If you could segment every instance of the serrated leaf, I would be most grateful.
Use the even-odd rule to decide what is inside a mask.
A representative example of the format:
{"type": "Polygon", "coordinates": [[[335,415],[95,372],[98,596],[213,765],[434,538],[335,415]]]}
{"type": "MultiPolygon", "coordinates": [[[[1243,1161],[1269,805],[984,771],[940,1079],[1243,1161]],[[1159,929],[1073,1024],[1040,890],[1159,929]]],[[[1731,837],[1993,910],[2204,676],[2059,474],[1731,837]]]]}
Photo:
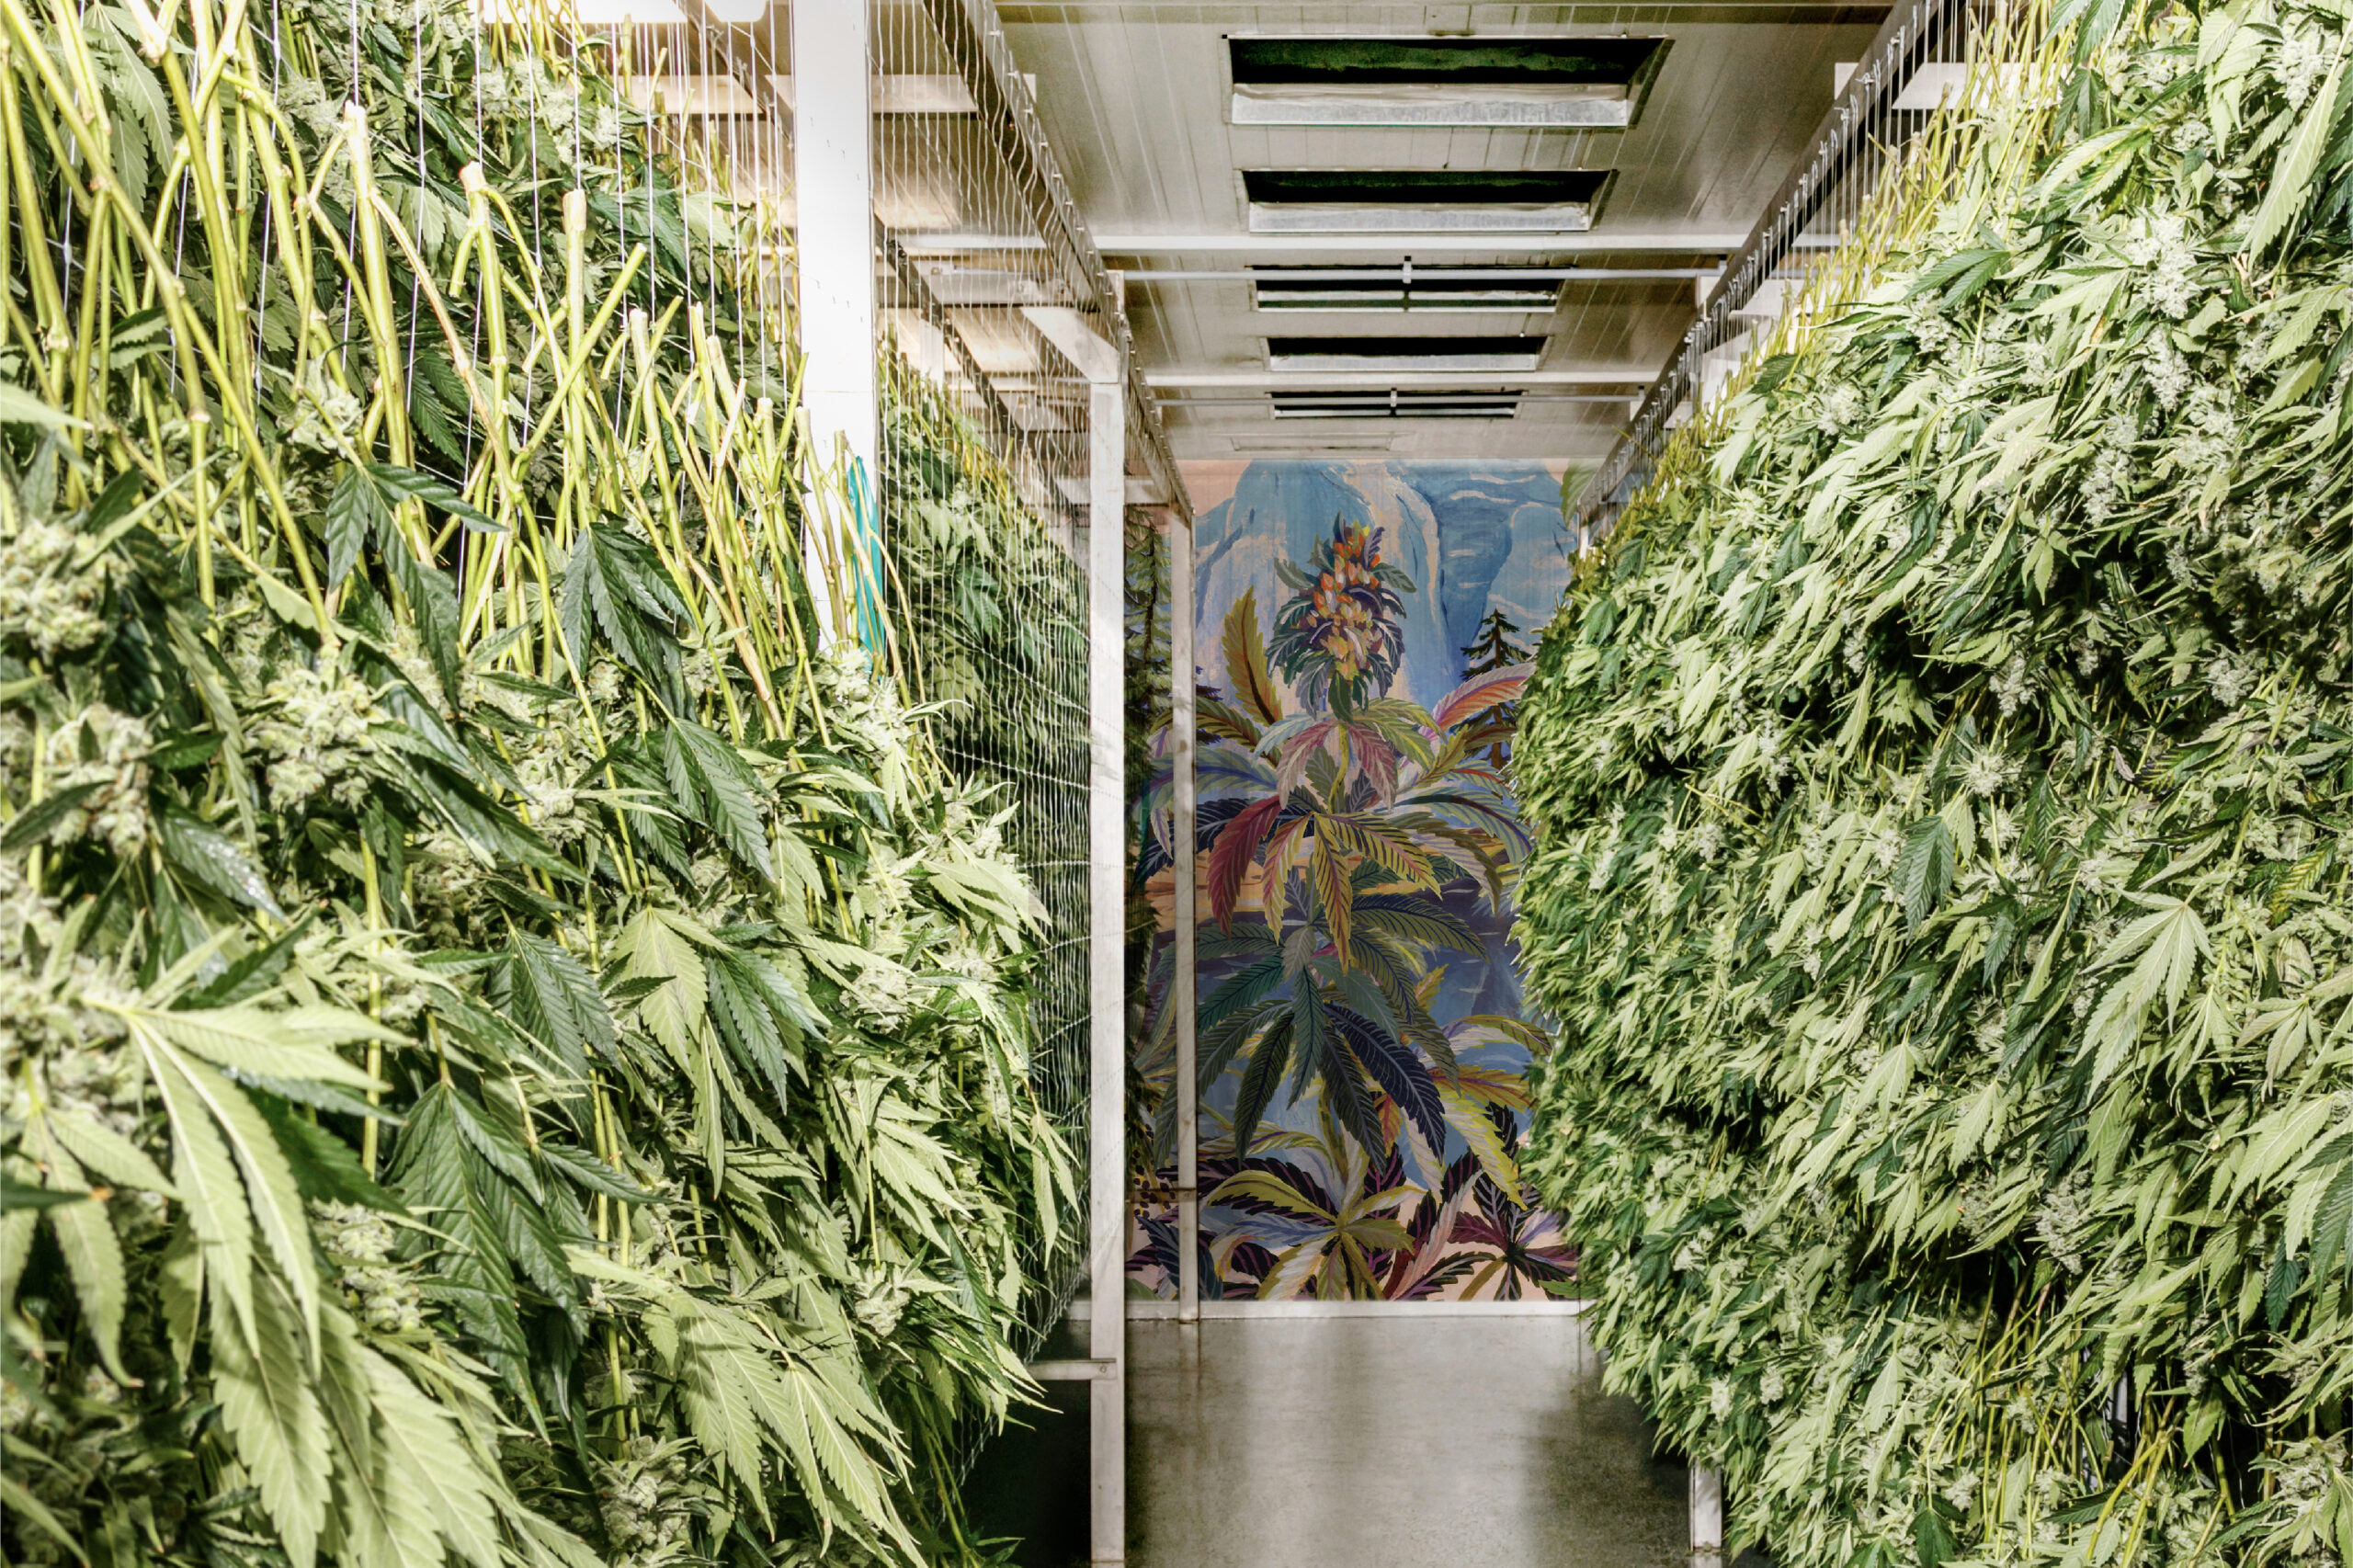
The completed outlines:
{"type": "Polygon", "coordinates": [[[327,588],[339,587],[349,574],[368,540],[391,528],[391,515],[376,484],[368,473],[346,462],[341,468],[327,502],[324,518],[328,554],[327,588]]]}
{"type": "Polygon", "coordinates": [[[343,1040],[371,1039],[405,1043],[405,1039],[361,1016],[338,1009],[309,1009],[284,1014],[240,1006],[216,1009],[171,1011],[135,1007],[119,1008],[120,1016],[157,1039],[221,1067],[256,1077],[313,1081],[364,1091],[386,1086],[321,1042],[324,1038],[343,1040]]]}
{"type": "Polygon", "coordinates": [[[260,910],[281,921],[286,918],[265,879],[240,845],[198,819],[176,809],[156,812],[153,819],[157,838],[168,860],[201,886],[234,903],[260,910]]]}
{"type": "Polygon", "coordinates": [[[84,1322],[109,1375],[126,1386],[137,1386],[140,1381],[125,1371],[120,1359],[120,1333],[127,1303],[127,1282],[120,1246],[105,1203],[91,1198],[47,1210],[47,1217],[72,1278],[84,1322]]]}
{"type": "Polygon", "coordinates": [[[377,1351],[362,1347],[360,1356],[379,1419],[375,1436],[385,1467],[403,1474],[423,1496],[438,1531],[457,1557],[480,1568],[500,1568],[494,1512],[489,1498],[497,1483],[483,1474],[449,1415],[417,1391],[404,1374],[377,1351]]]}
{"type": "Polygon", "coordinates": [[[101,787],[97,782],[71,785],[55,790],[18,812],[0,834],[0,854],[17,854],[45,839],[54,828],[101,787]]]}
{"type": "Polygon", "coordinates": [[[1288,1006],[1269,1026],[1253,1051],[1240,1083],[1233,1120],[1233,1145],[1238,1157],[1246,1155],[1255,1142],[1256,1132],[1293,1056],[1294,1012],[1288,1006]]]}
{"type": "Polygon", "coordinates": [[[176,1199],[179,1192],[148,1153],[121,1134],[63,1106],[52,1103],[43,1115],[51,1135],[84,1165],[115,1185],[153,1191],[176,1199]]]}
{"type": "Polygon", "coordinates": [[[399,1199],[369,1176],[350,1146],[327,1129],[295,1113],[283,1103],[264,1096],[254,1103],[269,1125],[294,1175],[299,1190],[309,1199],[352,1204],[398,1215],[406,1213],[399,1199]]]}
{"type": "Polygon", "coordinates": [[[251,1346],[236,1334],[213,1335],[213,1387],[239,1459],[256,1488],[291,1562],[299,1568],[312,1564],[326,1517],[331,1469],[326,1422],[305,1369],[306,1358],[295,1318],[273,1280],[263,1278],[252,1292],[251,1346]]]}
{"type": "Polygon", "coordinates": [[[367,469],[386,497],[419,500],[460,519],[472,531],[490,533],[502,531],[493,519],[470,504],[453,485],[436,476],[394,465],[371,461],[367,469]]]}
{"type": "Polygon", "coordinates": [[[2265,198],[2250,222],[2243,250],[2247,256],[2258,259],[2301,218],[2312,193],[2313,180],[2336,117],[2329,109],[2337,103],[2346,76],[2346,55],[2341,42],[2327,76],[2311,97],[2311,106],[2274,164],[2265,198]]]}
{"type": "Polygon", "coordinates": [[[162,1068],[176,1074],[210,1114],[235,1160],[242,1176],[254,1227],[291,1290],[308,1341],[315,1347],[320,1294],[313,1244],[300,1191],[290,1165],[265,1119],[240,1090],[201,1063],[156,1040],[152,1047],[162,1068]]]}
{"type": "Polygon", "coordinates": [[[163,1100],[173,1132],[175,1180],[203,1256],[203,1276],[229,1300],[250,1354],[255,1351],[252,1299],[252,1219],[235,1164],[202,1096],[181,1071],[177,1055],[165,1043],[133,1025],[132,1038],[141,1043],[150,1076],[163,1100]]]}
{"type": "Polygon", "coordinates": [[[446,573],[430,563],[419,561],[387,516],[378,530],[388,572],[405,600],[420,640],[439,682],[442,710],[454,711],[459,702],[463,659],[460,650],[460,615],[456,586],[446,573]]]}
{"type": "Polygon", "coordinates": [[[667,573],[649,545],[617,528],[593,526],[582,528],[565,565],[561,619],[576,664],[585,671],[592,661],[591,626],[600,632],[621,662],[651,685],[673,715],[687,711],[679,648],[670,629],[687,614],[667,573]]]}
{"type": "Polygon", "coordinates": [[[773,880],[765,816],[757,801],[757,781],[741,755],[722,737],[688,719],[674,720],[672,729],[713,819],[709,824],[741,861],[773,880]]]}
{"type": "Polygon", "coordinates": [[[1927,918],[1949,888],[1954,873],[1953,838],[1950,828],[1941,815],[1932,815],[1915,822],[1906,830],[1893,867],[1893,881],[1898,903],[1904,910],[1909,925],[1915,927],[1927,918]]]}

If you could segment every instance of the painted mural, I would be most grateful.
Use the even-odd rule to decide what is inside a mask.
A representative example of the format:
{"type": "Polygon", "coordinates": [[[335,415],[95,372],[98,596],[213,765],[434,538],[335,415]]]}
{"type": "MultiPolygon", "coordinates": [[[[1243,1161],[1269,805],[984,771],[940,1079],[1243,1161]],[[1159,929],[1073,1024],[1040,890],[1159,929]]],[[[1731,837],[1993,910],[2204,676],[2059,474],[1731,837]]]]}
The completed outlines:
{"type": "MultiPolygon", "coordinates": [[[[1254,462],[1190,473],[1196,492],[1198,756],[1197,881],[1203,1293],[1211,1298],[1510,1299],[1572,1288],[1575,1255],[1553,1216],[1535,1207],[1516,1165],[1527,1110],[1526,1071],[1544,1040],[1523,1013],[1508,934],[1518,868],[1528,848],[1505,771],[1532,641],[1567,583],[1572,557],[1556,472],[1540,463],[1254,462]]],[[[1172,1016],[1167,1002],[1174,888],[1165,723],[1137,870],[1160,919],[1149,1015],[1136,1051],[1142,1101],[1154,1107],[1158,1191],[1146,1185],[1136,1218],[1131,1275],[1158,1294],[1176,1292],[1172,1016]]]]}

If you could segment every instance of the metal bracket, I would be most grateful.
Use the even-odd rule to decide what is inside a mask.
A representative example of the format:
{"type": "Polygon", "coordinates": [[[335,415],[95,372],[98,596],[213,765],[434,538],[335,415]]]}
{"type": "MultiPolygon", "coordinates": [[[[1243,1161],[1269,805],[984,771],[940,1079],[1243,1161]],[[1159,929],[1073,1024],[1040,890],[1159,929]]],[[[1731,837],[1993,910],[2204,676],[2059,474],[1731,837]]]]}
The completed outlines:
{"type": "Polygon", "coordinates": [[[1088,1381],[1110,1380],[1118,1376],[1118,1361],[1108,1358],[1074,1358],[1037,1361],[1026,1364],[1025,1369],[1039,1382],[1064,1381],[1088,1381]]]}

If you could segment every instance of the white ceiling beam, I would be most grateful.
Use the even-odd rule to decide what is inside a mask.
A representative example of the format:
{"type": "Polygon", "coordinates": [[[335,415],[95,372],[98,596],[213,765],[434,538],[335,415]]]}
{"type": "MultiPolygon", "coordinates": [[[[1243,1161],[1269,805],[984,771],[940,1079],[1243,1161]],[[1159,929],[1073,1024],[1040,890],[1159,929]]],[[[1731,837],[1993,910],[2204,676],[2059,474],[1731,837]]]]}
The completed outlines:
{"type": "Polygon", "coordinates": [[[1119,349],[1097,332],[1086,315],[1074,308],[1056,306],[1023,306],[1022,314],[1041,335],[1091,382],[1115,381],[1121,378],[1122,369],[1119,349]]]}
{"type": "Polygon", "coordinates": [[[1524,372],[1369,372],[1148,371],[1144,379],[1154,390],[1259,388],[1290,390],[1396,390],[1505,388],[1534,386],[1616,386],[1646,387],[1658,376],[1654,369],[1634,368],[1620,369],[1541,370],[1524,372]]]}
{"type": "MultiPolygon", "coordinates": [[[[1169,499],[1166,490],[1154,477],[1123,474],[1125,484],[1125,504],[1131,506],[1164,506],[1169,499]]],[[[1067,501],[1075,507],[1090,506],[1090,478],[1066,474],[1055,476],[1057,487],[1067,501]]]]}
{"type": "MultiPolygon", "coordinates": [[[[872,112],[881,115],[971,115],[977,111],[968,85],[961,76],[936,74],[883,74],[873,77],[870,92],[872,112]]],[[[795,99],[794,78],[788,74],[771,74],[767,79],[786,107],[791,108],[795,99]]],[[[1037,79],[1033,74],[1023,77],[1034,96],[1037,79]]],[[[615,4],[617,0],[600,0],[605,4],[615,4]]]]}
{"type": "MultiPolygon", "coordinates": [[[[1466,235],[1434,233],[1286,234],[1230,232],[1212,233],[1098,233],[1098,247],[1107,254],[1147,256],[1181,253],[1285,254],[1322,252],[1373,252],[1415,256],[1529,253],[1722,252],[1739,248],[1749,238],[1745,232],[1695,230],[1640,232],[1554,232],[1466,235]]],[[[1836,245],[1835,237],[1824,239],[1824,245],[1836,245]]]]}

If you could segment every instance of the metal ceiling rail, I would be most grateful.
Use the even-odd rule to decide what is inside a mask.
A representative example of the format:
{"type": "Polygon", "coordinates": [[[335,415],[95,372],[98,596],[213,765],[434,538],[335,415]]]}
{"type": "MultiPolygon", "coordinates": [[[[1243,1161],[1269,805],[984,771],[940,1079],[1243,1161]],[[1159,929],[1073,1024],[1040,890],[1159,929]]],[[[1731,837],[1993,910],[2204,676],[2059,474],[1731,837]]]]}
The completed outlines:
{"type": "MultiPolygon", "coordinates": [[[[1191,526],[1191,510],[1154,403],[1143,381],[1118,281],[1104,263],[1049,143],[1026,82],[1015,62],[993,0],[923,0],[924,7],[968,86],[983,130],[997,148],[1031,210],[1031,222],[1057,254],[1083,300],[1097,308],[1101,331],[1117,346],[1123,365],[1129,420],[1140,437],[1148,469],[1187,527],[1191,526]]],[[[911,234],[904,238],[909,251],[920,252],[922,236],[911,234]]]]}
{"type": "Polygon", "coordinates": [[[1131,270],[1122,273],[1125,282],[1171,283],[1206,281],[1248,281],[1287,283],[1354,281],[1450,282],[1632,281],[1716,278],[1722,275],[1722,267],[1650,268],[1564,267],[1298,267],[1271,272],[1263,269],[1131,270]]]}
{"type": "MultiPolygon", "coordinates": [[[[1420,230],[1308,233],[1248,232],[1105,233],[1096,242],[1106,254],[1143,256],[1193,253],[1256,254],[1361,252],[1469,255],[1520,253],[1563,254],[1658,252],[1683,254],[1724,254],[1741,244],[1746,235],[1721,231],[1620,233],[1605,230],[1548,230],[1450,233],[1420,230]]],[[[985,250],[985,235],[938,235],[940,245],[951,241],[985,250]]],[[[908,243],[915,249],[920,236],[909,236],[908,243]]]]}
{"type": "Polygon", "coordinates": [[[1655,465],[1679,411],[1701,384],[1702,360],[1737,335],[1733,319],[1796,250],[1835,247],[1836,236],[1805,233],[1835,207],[1855,207],[1893,161],[1881,156],[1927,120],[1927,113],[1895,108],[1895,102],[1922,64],[1961,59],[1967,45],[1970,0],[1910,0],[1893,10],[1814,135],[1804,158],[1783,185],[1745,242],[1727,258],[1723,278],[1662,374],[1652,386],[1621,439],[1586,487],[1572,522],[1587,540],[1609,527],[1655,465]]]}
{"type": "Polygon", "coordinates": [[[907,252],[877,223],[876,243],[888,266],[897,294],[889,303],[914,311],[939,334],[944,347],[956,359],[958,372],[981,407],[982,417],[1001,455],[1010,459],[1017,452],[1027,463],[1006,465],[1023,483],[1024,498],[1040,510],[1069,506],[1041,477],[1055,472],[1056,459],[1034,432],[1025,427],[1006,403],[995,381],[987,373],[907,252]]]}
{"type": "MultiPolygon", "coordinates": [[[[1397,406],[1415,408],[1428,401],[1466,397],[1510,398],[1524,403],[1587,403],[1622,405],[1635,401],[1632,393],[1556,393],[1523,391],[1514,386],[1489,387],[1482,385],[1458,389],[1428,390],[1396,389],[1397,406]]],[[[1390,394],[1347,391],[1329,392],[1309,388],[1300,390],[1301,395],[1313,396],[1319,403],[1386,409],[1393,405],[1390,394]]],[[[1273,389],[1267,395],[1234,397],[1186,397],[1163,400],[1164,411],[1219,406],[1270,407],[1273,389]]]]}

